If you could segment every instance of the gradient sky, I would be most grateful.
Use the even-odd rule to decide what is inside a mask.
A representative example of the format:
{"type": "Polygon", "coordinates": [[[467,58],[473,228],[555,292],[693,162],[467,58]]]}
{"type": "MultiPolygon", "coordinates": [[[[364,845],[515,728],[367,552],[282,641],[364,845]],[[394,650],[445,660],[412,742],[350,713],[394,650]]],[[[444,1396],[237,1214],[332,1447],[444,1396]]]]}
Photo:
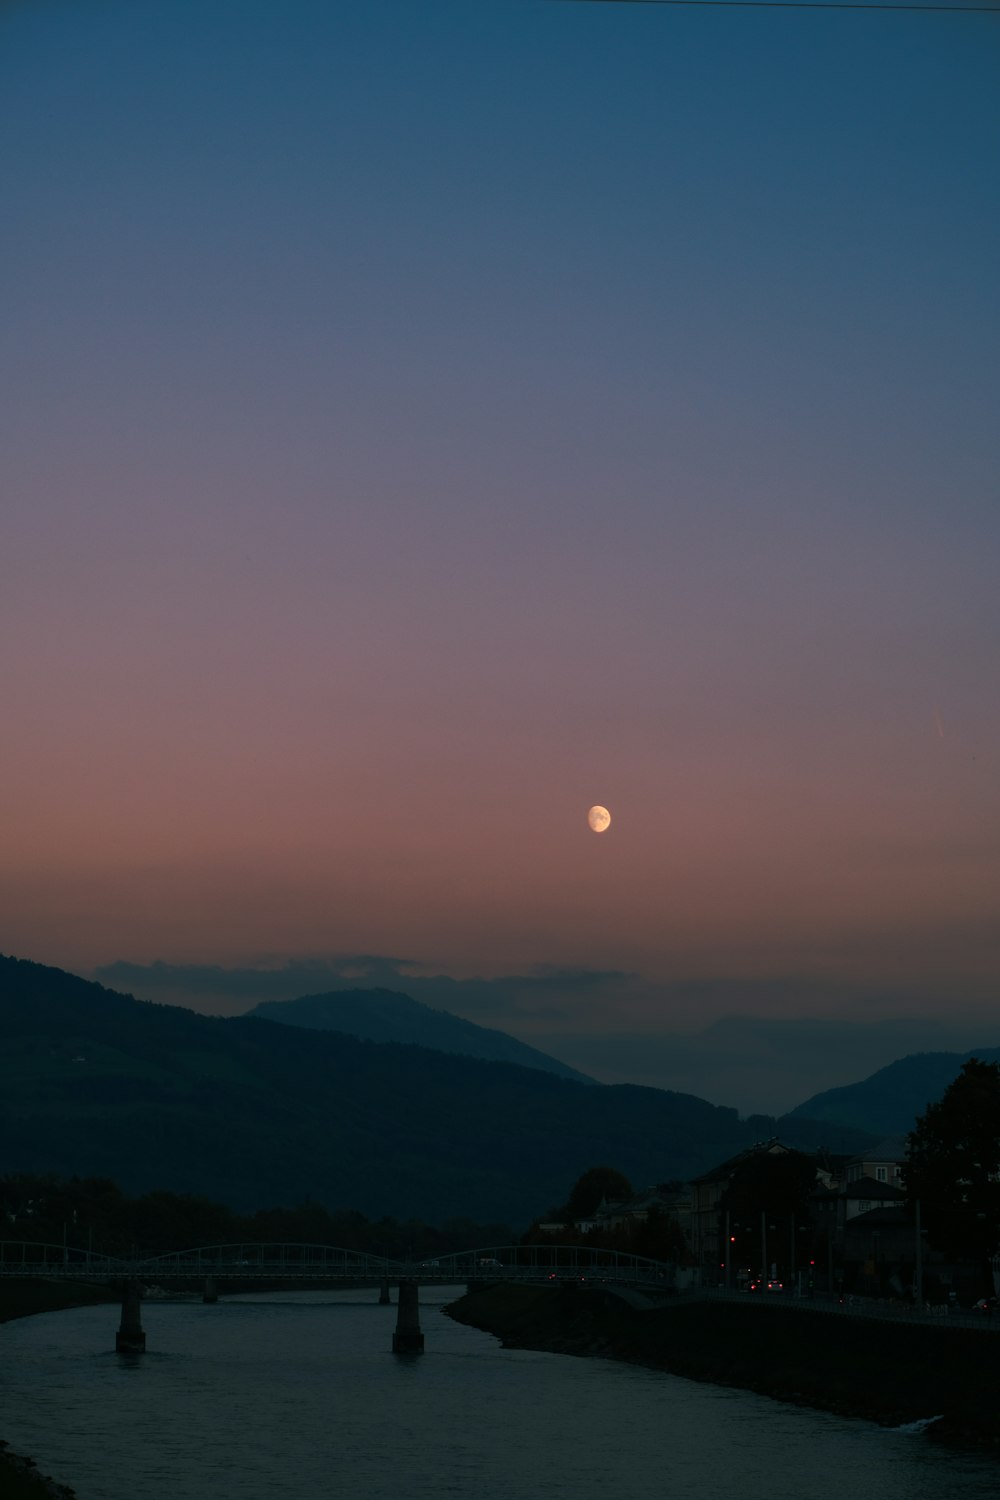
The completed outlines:
{"type": "Polygon", "coordinates": [[[83,971],[116,961],[251,965],[333,954],[399,955],[434,975],[526,975],[537,965],[634,973],[632,996],[582,1006],[567,1028],[651,1031],[744,1009],[787,1014],[795,983],[828,1015],[842,992],[878,989],[909,1014],[1000,1014],[1000,88],[1000,17],[565,4],[536,0],[106,0],[84,5],[36,0],[0,12],[2,389],[0,948],[83,971]],[[595,837],[584,818],[595,800],[612,809],[613,828],[595,837]]]}

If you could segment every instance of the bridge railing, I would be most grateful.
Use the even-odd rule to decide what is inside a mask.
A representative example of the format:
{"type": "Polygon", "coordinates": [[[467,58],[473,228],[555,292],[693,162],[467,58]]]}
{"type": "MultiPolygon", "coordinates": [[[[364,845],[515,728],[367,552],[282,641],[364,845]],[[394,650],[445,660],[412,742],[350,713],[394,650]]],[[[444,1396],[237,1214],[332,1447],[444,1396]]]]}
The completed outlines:
{"type": "Polygon", "coordinates": [[[133,1276],[152,1282],[214,1277],[225,1280],[336,1280],[367,1281],[411,1279],[427,1283],[479,1283],[494,1280],[533,1282],[577,1281],[665,1287],[673,1283],[673,1267],[648,1258],[578,1246],[546,1245],[489,1246],[416,1261],[399,1261],[348,1248],[308,1243],[241,1242],[188,1248],[154,1256],[119,1258],[61,1245],[0,1241],[0,1274],[68,1276],[133,1276]]]}
{"type": "Polygon", "coordinates": [[[129,1263],[118,1258],[70,1246],[30,1241],[0,1241],[0,1275],[14,1276],[61,1275],[71,1274],[84,1275],[88,1273],[100,1276],[124,1273],[129,1263]]]}
{"type": "Polygon", "coordinates": [[[136,1264],[144,1274],[176,1275],[205,1274],[234,1274],[245,1278],[257,1272],[270,1274],[285,1273],[292,1279],[298,1274],[356,1277],[380,1277],[393,1273],[396,1264],[383,1257],[341,1247],[304,1243],[260,1243],[254,1242],[198,1247],[145,1258],[136,1264]]]}

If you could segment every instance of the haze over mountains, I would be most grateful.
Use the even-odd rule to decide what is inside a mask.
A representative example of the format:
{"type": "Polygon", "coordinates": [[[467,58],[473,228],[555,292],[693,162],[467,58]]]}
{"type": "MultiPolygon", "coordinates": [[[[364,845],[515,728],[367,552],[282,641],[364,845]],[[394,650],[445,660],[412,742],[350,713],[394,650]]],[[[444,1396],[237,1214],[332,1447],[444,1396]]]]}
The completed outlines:
{"type": "Polygon", "coordinates": [[[414,1000],[408,995],[380,988],[301,996],[287,1001],[263,1001],[247,1014],[251,1016],[311,1029],[341,1032],[364,1040],[412,1044],[447,1053],[510,1063],[543,1071],[584,1083],[593,1083],[586,1075],[502,1032],[480,1026],[414,1000]]]}
{"type": "MultiPolygon", "coordinates": [[[[477,1026],[388,990],[359,990],[260,1003],[250,1014],[297,1026],[340,1031],[369,1040],[407,1042],[451,1052],[515,1062],[592,1082],[554,1059],[496,1031],[477,1026]]],[[[962,1052],[921,1052],[897,1059],[861,1081],[818,1092],[789,1111],[785,1117],[886,1136],[905,1135],[930,1101],[939,1097],[968,1057],[1000,1061],[1000,1048],[977,1048],[962,1052]]],[[[697,1037],[671,1040],[688,1042],[673,1064],[677,1073],[712,1040],[717,1041],[719,1088],[712,1090],[712,1100],[718,1099],[729,1069],[755,1061],[765,1073],[776,1069],[792,1047],[811,1053],[825,1046],[833,1068],[859,1064],[852,1050],[862,1029],[876,1052],[916,1034],[938,1037],[943,1029],[938,1023],[876,1022],[865,1027],[823,1020],[777,1021],[735,1017],[715,1024],[697,1037]]]]}
{"type": "Polygon", "coordinates": [[[612,1163],[637,1182],[690,1178],[774,1130],[804,1148],[859,1149],[867,1138],[855,1131],[796,1121],[741,1120],[736,1112],[688,1095],[632,1086],[593,1086],[540,1070],[279,1024],[256,1017],[215,1018],[135,1000],[56,969],[4,957],[0,969],[0,1170],[109,1176],[131,1192],[155,1188],[199,1192],[242,1209],[299,1202],[310,1196],[330,1207],[438,1221],[457,1215],[521,1225],[559,1201],[582,1171],[597,1163],[612,1163]]]}
{"type": "MultiPolygon", "coordinates": [[[[419,973],[405,960],[383,955],[357,954],[323,958],[296,958],[254,966],[115,962],[88,975],[114,989],[216,1015],[244,1014],[263,1002],[379,989],[403,994],[427,1008],[423,1019],[445,1012],[519,1041],[601,1083],[631,1083],[692,1094],[751,1113],[779,1114],[796,1107],[807,1097],[864,1078],[901,1057],[920,1052],[966,1052],[974,1048],[1000,1046],[1000,1015],[997,1008],[968,1007],[960,1000],[927,1016],[918,996],[798,977],[754,981],[731,979],[658,982],[620,971],[546,966],[490,978],[419,973]]],[[[363,1011],[346,1030],[365,1035],[363,1011]]],[[[420,1040],[400,1033],[395,1040],[420,1040]]]]}
{"type": "Polygon", "coordinates": [[[804,1099],[842,1085],[849,1085],[907,1055],[926,1052],[965,1054],[971,1049],[1000,1045],[1000,1024],[991,1019],[979,1024],[960,1020],[940,1021],[918,1017],[906,1019],[859,1019],[849,1016],[778,1017],[759,1015],[731,1015],[688,1034],[602,1034],[570,1037],[544,1032],[535,1037],[539,1047],[554,1050],[591,1075],[605,1082],[629,1081],[665,1088],[683,1087],[709,1099],[735,1104],[743,1112],[783,1113],[798,1107],[804,1099]]]}
{"type": "Polygon", "coordinates": [[[937,1101],[957,1075],[963,1063],[973,1056],[985,1062],[1000,1062],[1000,1048],[977,1048],[964,1054],[946,1053],[922,1053],[900,1059],[860,1082],[826,1091],[807,1100],[790,1113],[789,1119],[800,1118],[868,1131],[876,1135],[891,1136],[904,1134],[910,1130],[915,1116],[924,1112],[929,1102],[937,1101]]]}
{"type": "MultiPolygon", "coordinates": [[[[398,996],[376,996],[372,1017],[362,1018],[369,995],[303,998],[273,1007],[279,1016],[307,1018],[311,1025],[279,1023],[260,1015],[220,1018],[136,1000],[51,967],[0,957],[0,1170],[109,1176],[133,1192],[160,1188],[204,1194],[244,1210],[316,1199],[329,1207],[437,1221],[457,1215],[521,1225],[563,1198],[570,1183],[591,1164],[612,1163],[638,1183],[694,1176],[766,1136],[777,1135],[790,1145],[856,1153],[874,1137],[902,1133],[959,1072],[960,1054],[927,1054],[902,1059],[862,1082],[814,1097],[782,1117],[749,1117],[686,1093],[565,1078],[538,1053],[530,1066],[449,1053],[410,1043],[365,1040],[315,1026],[332,1016],[389,1031],[398,1019],[414,1033],[426,1023],[466,1042],[479,1031],[398,996]]],[[[1000,1049],[977,1049],[981,1058],[1000,1058],[1000,1049]]]]}

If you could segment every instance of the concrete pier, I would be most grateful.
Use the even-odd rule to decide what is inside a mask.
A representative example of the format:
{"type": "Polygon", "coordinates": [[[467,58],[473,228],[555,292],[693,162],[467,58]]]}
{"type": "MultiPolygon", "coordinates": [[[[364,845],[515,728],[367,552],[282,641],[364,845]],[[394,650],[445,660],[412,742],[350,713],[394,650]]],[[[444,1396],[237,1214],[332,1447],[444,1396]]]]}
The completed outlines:
{"type": "Polygon", "coordinates": [[[141,1324],[141,1289],[137,1279],[131,1277],[125,1284],[122,1303],[121,1321],[116,1337],[116,1353],[137,1353],[146,1351],[145,1334],[141,1324]]]}
{"type": "Polygon", "coordinates": [[[389,1279],[388,1276],[381,1278],[378,1305],[391,1305],[391,1300],[389,1279]]]}
{"type": "Polygon", "coordinates": [[[208,1275],[205,1279],[202,1299],[204,1304],[215,1304],[218,1300],[218,1295],[216,1279],[213,1275],[208,1275]]]}
{"type": "Polygon", "coordinates": [[[393,1338],[393,1352],[403,1354],[424,1352],[424,1337],[420,1328],[419,1315],[418,1284],[415,1280],[400,1280],[399,1287],[397,1322],[393,1338]]]}

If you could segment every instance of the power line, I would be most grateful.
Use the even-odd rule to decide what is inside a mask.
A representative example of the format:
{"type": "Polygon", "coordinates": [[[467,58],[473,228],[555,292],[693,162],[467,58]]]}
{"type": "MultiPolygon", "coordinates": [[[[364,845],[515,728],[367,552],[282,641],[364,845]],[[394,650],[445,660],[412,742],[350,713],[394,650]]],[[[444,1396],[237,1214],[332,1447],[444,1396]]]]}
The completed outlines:
{"type": "Polygon", "coordinates": [[[647,4],[682,6],[699,6],[705,8],[786,8],[803,9],[924,12],[929,13],[989,13],[1000,14],[1000,5],[939,4],[910,3],[906,0],[895,4],[888,0],[880,4],[877,0],[551,0],[551,3],[640,5],[647,4]]]}

